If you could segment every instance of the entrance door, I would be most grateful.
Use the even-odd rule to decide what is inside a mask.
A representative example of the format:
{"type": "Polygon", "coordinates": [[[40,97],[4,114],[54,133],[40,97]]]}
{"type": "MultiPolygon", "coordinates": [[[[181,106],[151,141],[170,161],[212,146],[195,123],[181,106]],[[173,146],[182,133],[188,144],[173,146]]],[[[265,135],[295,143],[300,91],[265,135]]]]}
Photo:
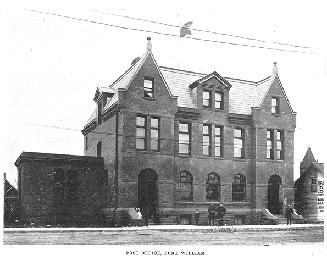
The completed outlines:
{"type": "Polygon", "coordinates": [[[138,177],[138,205],[142,212],[144,208],[148,207],[149,209],[149,216],[151,216],[155,214],[158,208],[158,190],[157,181],[158,177],[155,171],[151,169],[146,169],[141,171],[138,177]]]}
{"type": "Polygon", "coordinates": [[[281,178],[277,175],[274,175],[270,177],[268,183],[268,210],[273,214],[280,214],[281,212],[281,208],[282,206],[280,196],[280,190],[282,182],[281,178]]]}

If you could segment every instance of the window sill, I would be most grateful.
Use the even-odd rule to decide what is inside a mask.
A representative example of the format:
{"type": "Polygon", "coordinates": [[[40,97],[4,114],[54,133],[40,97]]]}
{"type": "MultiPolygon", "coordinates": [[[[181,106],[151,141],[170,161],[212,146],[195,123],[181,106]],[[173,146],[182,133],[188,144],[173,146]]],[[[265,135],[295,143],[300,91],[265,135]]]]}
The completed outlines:
{"type": "Polygon", "coordinates": [[[143,153],[160,153],[160,150],[154,151],[156,150],[144,150],[136,149],[136,152],[143,153]]]}
{"type": "Polygon", "coordinates": [[[248,203],[245,201],[231,201],[227,203],[224,204],[240,205],[245,205],[248,203]]]}
{"type": "Polygon", "coordinates": [[[203,109],[206,110],[207,110],[215,112],[224,112],[225,110],[226,109],[215,108],[203,106],[203,109]]]}
{"type": "Polygon", "coordinates": [[[279,117],[281,116],[280,113],[271,113],[272,116],[279,117]]]}
{"type": "Polygon", "coordinates": [[[181,204],[194,204],[194,202],[192,201],[176,201],[176,203],[181,204]]]}
{"type": "Polygon", "coordinates": [[[245,160],[247,159],[243,158],[234,157],[233,160],[236,161],[247,161],[245,160]]]}
{"type": "Polygon", "coordinates": [[[215,200],[207,200],[206,199],[205,204],[219,204],[222,202],[215,200]]]}
{"type": "Polygon", "coordinates": [[[223,160],[225,158],[222,156],[214,156],[210,155],[212,156],[207,155],[203,155],[203,154],[199,156],[202,158],[215,159],[219,160],[223,160]]]}
{"type": "Polygon", "coordinates": [[[178,154],[178,157],[187,158],[187,157],[191,157],[191,154],[178,154]]]}
{"type": "Polygon", "coordinates": [[[152,97],[143,97],[143,99],[151,101],[155,101],[155,98],[154,97],[150,98],[152,97]]]}

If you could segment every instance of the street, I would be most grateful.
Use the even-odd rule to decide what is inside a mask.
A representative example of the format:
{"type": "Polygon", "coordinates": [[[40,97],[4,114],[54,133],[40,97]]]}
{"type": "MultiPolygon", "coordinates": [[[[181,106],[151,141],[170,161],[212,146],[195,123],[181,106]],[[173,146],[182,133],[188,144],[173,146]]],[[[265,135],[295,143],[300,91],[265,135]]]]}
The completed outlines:
{"type": "Polygon", "coordinates": [[[323,244],[324,240],[324,235],[323,224],[319,227],[311,228],[288,228],[255,230],[247,229],[238,229],[236,232],[226,228],[225,230],[214,228],[208,228],[178,229],[142,227],[126,229],[94,230],[76,230],[72,231],[62,230],[39,231],[35,230],[31,231],[18,231],[4,230],[4,245],[75,245],[79,244],[100,245],[193,245],[257,245],[261,246],[312,243],[323,244]]]}

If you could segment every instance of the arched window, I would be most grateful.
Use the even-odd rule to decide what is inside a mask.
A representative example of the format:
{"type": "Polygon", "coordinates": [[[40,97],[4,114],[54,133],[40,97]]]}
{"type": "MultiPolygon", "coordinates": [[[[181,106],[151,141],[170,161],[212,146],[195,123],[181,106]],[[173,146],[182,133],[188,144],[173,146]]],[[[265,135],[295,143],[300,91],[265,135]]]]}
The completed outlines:
{"type": "Polygon", "coordinates": [[[242,202],[246,201],[246,177],[242,174],[235,174],[234,177],[234,181],[232,185],[232,201],[237,201],[242,202]]]}
{"type": "Polygon", "coordinates": [[[97,157],[102,157],[102,143],[100,140],[97,145],[97,157]]]}
{"type": "Polygon", "coordinates": [[[206,186],[206,199],[209,200],[220,201],[220,178],[218,174],[212,172],[208,174],[206,186]]]}
{"type": "Polygon", "coordinates": [[[177,196],[179,200],[193,201],[193,178],[191,174],[187,171],[181,171],[179,175],[179,180],[177,184],[177,196]]]}

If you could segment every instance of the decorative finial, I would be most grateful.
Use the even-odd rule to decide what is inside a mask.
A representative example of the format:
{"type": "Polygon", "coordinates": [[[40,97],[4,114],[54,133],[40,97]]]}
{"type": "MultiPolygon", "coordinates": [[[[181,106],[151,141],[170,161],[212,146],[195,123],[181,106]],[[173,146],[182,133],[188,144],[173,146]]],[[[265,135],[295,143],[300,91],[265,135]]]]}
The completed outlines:
{"type": "Polygon", "coordinates": [[[273,62],[273,66],[272,75],[275,76],[278,74],[277,62],[275,62],[277,61],[273,62]]]}
{"type": "Polygon", "coordinates": [[[147,39],[147,51],[152,51],[152,48],[151,37],[148,36],[147,39]]]}

